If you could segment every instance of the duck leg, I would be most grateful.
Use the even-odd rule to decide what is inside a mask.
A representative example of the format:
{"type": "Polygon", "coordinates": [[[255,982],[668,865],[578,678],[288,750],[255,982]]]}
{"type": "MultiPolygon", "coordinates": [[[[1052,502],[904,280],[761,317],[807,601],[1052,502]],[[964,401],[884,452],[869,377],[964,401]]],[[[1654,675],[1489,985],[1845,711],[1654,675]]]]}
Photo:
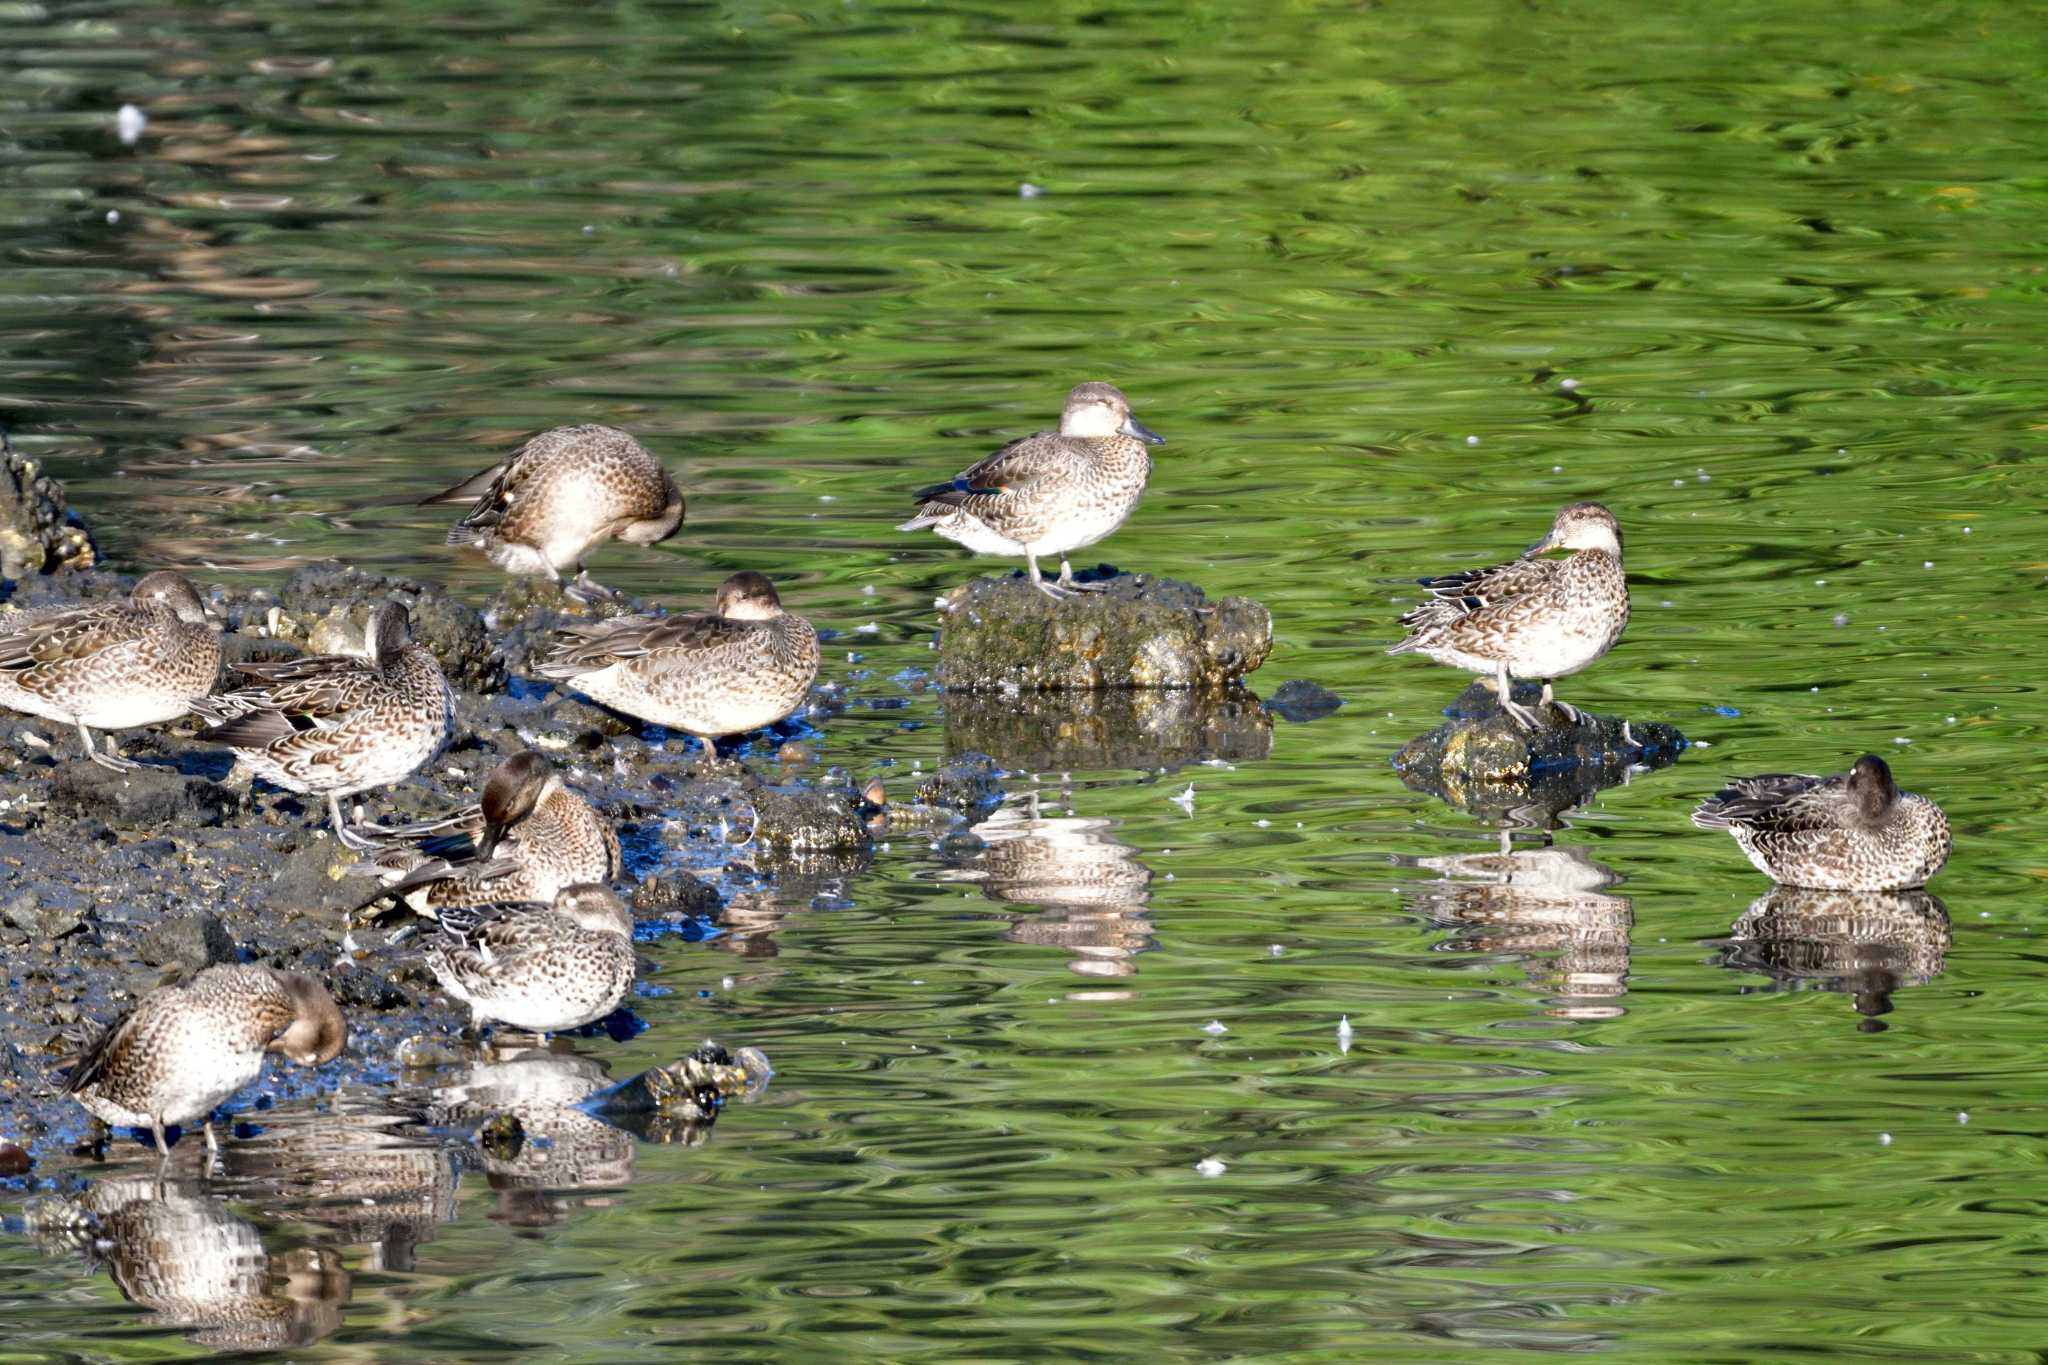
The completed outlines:
{"type": "Polygon", "coordinates": [[[1035,553],[1027,549],[1026,553],[1029,576],[1032,586],[1055,602],[1062,602],[1072,595],[1072,589],[1044,579],[1040,571],[1035,553]]]}
{"type": "MultiPolygon", "coordinates": [[[[376,837],[359,832],[359,828],[351,825],[344,819],[337,794],[329,793],[327,799],[330,820],[338,841],[345,847],[353,851],[364,851],[381,847],[380,842],[376,837]]],[[[374,825],[363,827],[375,830],[380,828],[374,825]]]]}
{"type": "Polygon", "coordinates": [[[1532,731],[1539,728],[1538,720],[1533,710],[1512,700],[1512,686],[1505,662],[1496,664],[1495,679],[1496,690],[1502,708],[1518,726],[1526,731],[1532,731]]]}
{"type": "Polygon", "coordinates": [[[139,762],[122,757],[115,752],[112,740],[108,739],[104,753],[96,746],[90,731],[81,720],[76,726],[86,754],[93,763],[116,772],[132,771],[142,766],[139,762]]]}
{"type": "Polygon", "coordinates": [[[1552,680],[1544,680],[1540,705],[1545,708],[1554,708],[1561,712],[1573,726],[1577,726],[1581,721],[1581,714],[1578,709],[1553,697],[1552,680]]]}
{"type": "Polygon", "coordinates": [[[589,605],[599,601],[614,600],[623,595],[617,590],[598,583],[591,577],[588,570],[579,562],[577,566],[578,571],[571,583],[565,590],[565,595],[572,600],[585,605],[589,605]]]}
{"type": "Polygon", "coordinates": [[[1056,585],[1070,592],[1106,592],[1109,586],[1104,583],[1084,583],[1075,581],[1072,576],[1072,570],[1067,558],[1064,554],[1061,558],[1061,573],[1056,585]]]}

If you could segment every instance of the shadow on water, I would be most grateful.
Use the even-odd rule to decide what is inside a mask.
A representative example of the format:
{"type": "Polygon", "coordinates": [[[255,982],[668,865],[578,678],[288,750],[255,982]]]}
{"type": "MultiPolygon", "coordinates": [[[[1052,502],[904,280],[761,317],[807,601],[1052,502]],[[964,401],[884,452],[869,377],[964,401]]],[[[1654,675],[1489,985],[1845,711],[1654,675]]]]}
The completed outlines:
{"type": "Polygon", "coordinates": [[[1858,1031],[1881,1032],[1887,1027],[1881,1016],[1892,1012],[1894,992],[1927,984],[1945,970],[1952,923],[1942,900],[1923,889],[1892,892],[1856,893],[1778,886],[1756,900],[1733,925],[1716,958],[1719,964],[1732,970],[1762,974],[1772,980],[1767,991],[1816,990],[1848,994],[1858,1016],[1858,1031]]]}

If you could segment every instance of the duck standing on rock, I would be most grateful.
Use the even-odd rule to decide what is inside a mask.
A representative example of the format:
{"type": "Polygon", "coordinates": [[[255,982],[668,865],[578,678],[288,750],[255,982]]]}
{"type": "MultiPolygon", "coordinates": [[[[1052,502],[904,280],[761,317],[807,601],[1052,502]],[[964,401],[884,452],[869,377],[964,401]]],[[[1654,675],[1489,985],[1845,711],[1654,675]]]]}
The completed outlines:
{"type": "Polygon", "coordinates": [[[560,774],[538,753],[524,750],[500,763],[485,783],[480,802],[444,820],[392,829],[391,836],[428,840],[426,846],[397,849],[349,868],[351,874],[377,876],[387,883],[377,897],[396,896],[418,914],[436,918],[441,907],[509,902],[551,902],[562,888],[583,883],[610,883],[622,870],[621,848],[612,827],[586,800],[565,785],[560,774]],[[473,857],[465,859],[435,851],[436,841],[464,835],[473,842],[473,857]]]}
{"type": "Polygon", "coordinates": [[[471,501],[475,503],[447,534],[448,545],[473,545],[508,573],[556,578],[570,566],[577,570],[569,595],[583,601],[613,594],[591,579],[581,560],[593,546],[609,538],[646,546],[672,537],[683,521],[685,502],[668,471],[632,435],[608,426],[589,424],[555,428],[532,437],[507,460],[424,500],[422,505],[471,501]]]}
{"type": "Polygon", "coordinates": [[[550,904],[492,904],[444,908],[440,933],[425,961],[447,992],[471,1007],[477,1026],[492,1019],[523,1031],[546,1034],[579,1027],[603,1018],[617,1008],[634,981],[638,962],[632,945],[633,917],[626,905],[605,886],[584,885],[563,889],[550,904]]]}
{"type": "Polygon", "coordinates": [[[1124,394],[1106,382],[1087,382],[1074,387],[1067,396],[1058,431],[1037,433],[1011,442],[948,482],[918,492],[919,512],[896,529],[906,531],[929,528],[977,553],[1026,558],[1031,585],[1057,602],[1079,591],[1101,591],[1104,585],[1074,582],[1068,556],[1107,537],[1128,518],[1145,490],[1152,467],[1147,447],[1166,440],[1137,421],[1124,394]],[[1044,581],[1037,562],[1040,555],[1058,555],[1062,569],[1057,582],[1044,581]]]}
{"type": "Polygon", "coordinates": [[[708,743],[718,737],[755,731],[785,718],[803,704],[816,677],[820,656],[817,633],[805,619],[784,609],[772,584],[760,573],[742,571],[720,585],[714,611],[665,616],[639,615],[565,627],[546,660],[534,670],[541,677],[567,682],[594,701],[641,720],[683,731],[708,743]]]}
{"type": "Polygon", "coordinates": [[[0,620],[0,706],[76,726],[87,757],[99,765],[119,772],[139,766],[115,753],[110,739],[104,751],[95,747],[92,728],[117,730],[175,720],[214,688],[222,655],[220,635],[191,584],[179,574],[160,570],[140,578],[126,599],[26,613],[0,620]]]}
{"type": "Polygon", "coordinates": [[[1430,598],[1400,619],[1411,633],[1387,653],[1419,652],[1443,664],[1493,676],[1502,709],[1524,729],[1536,729],[1537,719],[1532,709],[1512,701],[1510,678],[1543,679],[1541,707],[1556,706],[1576,725],[1579,713],[1552,696],[1552,680],[1584,669],[1604,655],[1621,637],[1630,616],[1618,522],[1607,508],[1592,501],[1562,507],[1547,534],[1517,559],[1498,565],[1419,580],[1430,598]],[[1559,560],[1539,557],[1554,549],[1570,552],[1559,560]]]}
{"type": "Polygon", "coordinates": [[[1698,828],[1729,831],[1755,867],[1781,884],[1823,890],[1861,892],[1894,891],[1922,886],[1945,864],[1954,842],[1946,815],[1928,798],[1898,789],[1887,763],[1873,755],[1864,755],[1848,773],[1825,777],[1785,774],[1738,778],[1702,803],[1691,817],[1698,828]]]}
{"type": "Polygon", "coordinates": [[[258,1077],[266,1053],[278,1053],[307,1068],[326,1064],[341,1053],[349,1036],[345,1020],[328,989],[310,978],[246,964],[208,967],[183,986],[163,986],[149,992],[133,1008],[110,1023],[72,1066],[65,1088],[95,1117],[112,1126],[151,1129],[159,1152],[168,1157],[165,1128],[209,1116],[212,1110],[258,1077]]]}
{"type": "Polygon", "coordinates": [[[368,849],[376,840],[356,833],[344,819],[338,799],[400,782],[431,760],[446,744],[452,731],[453,699],[446,679],[431,651],[410,642],[408,610],[397,601],[383,601],[372,610],[365,634],[366,656],[320,655],[275,662],[238,663],[233,668],[259,683],[194,703],[193,710],[213,723],[199,738],[228,745],[259,776],[298,794],[325,796],[335,834],[346,848],[368,849]]]}

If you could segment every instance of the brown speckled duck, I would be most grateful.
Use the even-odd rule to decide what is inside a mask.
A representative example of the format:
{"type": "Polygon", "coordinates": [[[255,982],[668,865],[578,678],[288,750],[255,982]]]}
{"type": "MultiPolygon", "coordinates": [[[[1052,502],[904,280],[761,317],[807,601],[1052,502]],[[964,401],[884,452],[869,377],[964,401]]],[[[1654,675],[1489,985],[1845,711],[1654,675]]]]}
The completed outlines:
{"type": "Polygon", "coordinates": [[[1067,556],[1107,537],[1128,518],[1145,490],[1152,467],[1147,447],[1165,441],[1134,418],[1127,397],[1111,384],[1089,381],[1069,391],[1057,432],[1040,432],[1009,443],[948,482],[916,493],[918,513],[896,529],[907,531],[929,528],[979,554],[1026,558],[1031,585],[1056,601],[1104,585],[1075,583],[1067,556]],[[1037,563],[1040,555],[1057,555],[1062,565],[1058,581],[1046,582],[1037,563]]]}
{"type": "Polygon", "coordinates": [[[1419,652],[1441,663],[1492,677],[1503,709],[1526,730],[1537,724],[1533,710],[1512,700],[1510,679],[1543,679],[1541,707],[1555,706],[1576,724],[1577,711],[1552,697],[1552,680],[1582,670],[1603,656],[1621,637],[1630,616],[1618,523],[1606,506],[1584,501],[1560,509],[1549,532],[1517,559],[1502,564],[1419,580],[1431,596],[1400,619],[1410,633],[1388,653],[1419,652]],[[1569,552],[1559,560],[1539,557],[1555,549],[1569,552]]]}
{"type": "Polygon", "coordinates": [[[715,611],[666,616],[626,616],[589,625],[568,625],[537,674],[569,683],[589,698],[642,720],[683,731],[704,740],[754,731],[785,718],[803,704],[816,677],[820,654],[816,633],[806,620],[784,609],[772,584],[759,573],[743,572],[730,576],[719,588],[715,611]]]}
{"type": "Polygon", "coordinates": [[[445,907],[440,918],[441,934],[427,955],[427,964],[450,995],[471,1006],[477,1025],[492,1019],[525,1031],[547,1034],[592,1023],[616,1010],[633,983],[637,962],[632,942],[633,914],[615,894],[601,886],[577,886],[560,891],[551,905],[517,904],[445,907]]]}
{"type": "Polygon", "coordinates": [[[93,1115],[111,1126],[150,1129],[160,1152],[169,1155],[163,1130],[207,1115],[259,1076],[265,1054],[278,1053],[301,1065],[315,1068],[337,1057],[347,1042],[347,1025],[331,994],[312,978],[243,964],[211,966],[185,985],[158,987],[108,1025],[72,1066],[65,1090],[93,1115]]]}
{"type": "Polygon", "coordinates": [[[1945,814],[1928,798],[1898,789],[1887,763],[1873,755],[1864,755],[1848,773],[1825,777],[1783,774],[1738,778],[1697,807],[1692,820],[1701,829],[1729,831],[1756,868],[1781,884],[1825,890],[1860,892],[1891,891],[1921,886],[1943,867],[1954,843],[1945,814]]]}
{"type": "Polygon", "coordinates": [[[507,460],[429,498],[422,503],[475,502],[446,536],[449,545],[473,545],[508,573],[556,578],[568,567],[577,569],[571,595],[586,599],[610,593],[592,581],[581,560],[593,546],[609,538],[646,546],[674,535],[684,516],[685,502],[668,471],[628,433],[607,426],[588,424],[555,428],[532,437],[507,460]]]}
{"type": "Polygon", "coordinates": [[[345,822],[338,799],[401,782],[440,752],[451,735],[454,699],[433,653],[410,642],[406,607],[388,600],[373,608],[366,632],[367,657],[321,654],[282,661],[235,664],[235,670],[257,680],[257,685],[201,700],[192,709],[213,723],[199,738],[229,745],[257,775],[296,793],[325,796],[336,837],[348,848],[370,848],[375,841],[356,832],[345,822]]]}
{"type": "Polygon", "coordinates": [[[192,585],[177,573],[159,571],[140,578],[126,599],[26,613],[0,619],[0,706],[76,726],[86,754],[94,763],[119,771],[138,766],[115,753],[110,739],[104,752],[95,747],[91,729],[119,730],[177,719],[214,688],[222,653],[220,637],[192,585]]]}

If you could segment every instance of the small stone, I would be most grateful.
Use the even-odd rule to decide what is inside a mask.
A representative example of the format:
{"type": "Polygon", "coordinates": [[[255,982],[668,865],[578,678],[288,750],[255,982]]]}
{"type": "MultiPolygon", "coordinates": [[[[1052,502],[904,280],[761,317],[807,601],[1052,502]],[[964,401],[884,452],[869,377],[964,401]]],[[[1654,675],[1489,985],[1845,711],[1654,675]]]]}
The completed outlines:
{"type": "Polygon", "coordinates": [[[510,1162],[518,1157],[525,1144],[526,1135],[522,1121],[515,1114],[501,1113],[488,1120],[478,1132],[478,1145],[492,1158],[501,1162],[510,1162]]]}
{"type": "Polygon", "coordinates": [[[235,962],[238,957],[237,946],[222,921],[215,915],[202,911],[162,921],[143,934],[136,945],[137,956],[151,966],[176,966],[195,972],[211,965],[235,962]]]}
{"type": "Polygon", "coordinates": [[[11,1139],[0,1137],[0,1178],[11,1178],[25,1175],[33,1168],[33,1158],[23,1146],[11,1139]]]}

